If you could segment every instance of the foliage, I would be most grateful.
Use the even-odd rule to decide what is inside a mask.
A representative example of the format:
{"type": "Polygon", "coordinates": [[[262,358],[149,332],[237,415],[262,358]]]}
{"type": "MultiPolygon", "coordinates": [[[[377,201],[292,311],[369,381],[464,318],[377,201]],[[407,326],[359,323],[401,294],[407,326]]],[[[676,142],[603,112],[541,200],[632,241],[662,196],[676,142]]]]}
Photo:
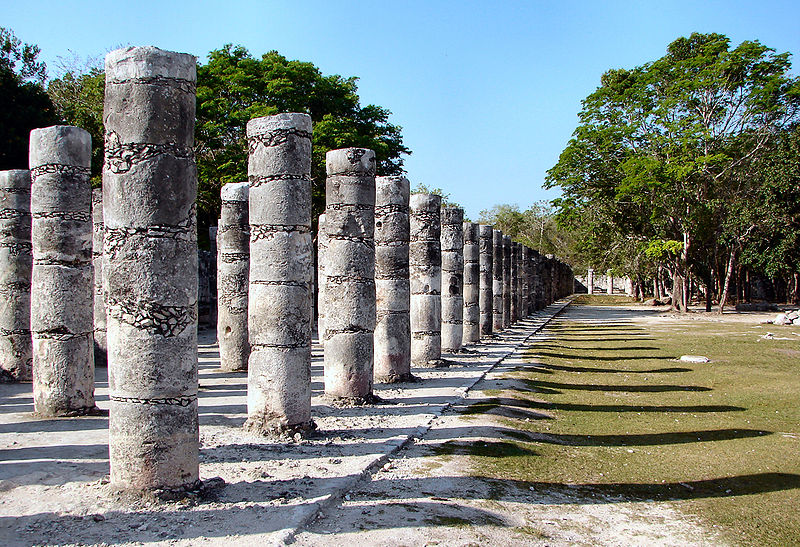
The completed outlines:
{"type": "MultiPolygon", "coordinates": [[[[460,204],[451,199],[451,194],[444,192],[441,188],[435,187],[437,188],[429,187],[422,183],[417,183],[411,190],[412,194],[416,193],[433,194],[441,197],[441,203],[442,207],[461,208],[460,204]]],[[[469,221],[465,213],[464,221],[469,221]]]]}
{"type": "Polygon", "coordinates": [[[669,266],[679,287],[693,271],[705,279],[709,271],[724,269],[714,258],[729,254],[721,247],[742,246],[753,234],[754,226],[745,212],[753,212],[754,198],[760,190],[754,185],[754,168],[769,150],[772,139],[800,117],[800,80],[790,75],[789,53],[778,54],[756,41],[747,41],[732,49],[726,36],[697,33],[671,42],[664,57],[636,68],[608,70],[602,77],[600,87],[583,101],[579,127],[545,180],[548,187],[562,187],[563,195],[556,203],[560,223],[598,235],[585,243],[597,255],[622,238],[645,243],[638,248],[646,250],[651,242],[672,241],[681,243],[680,255],[669,266]]]}
{"type": "Polygon", "coordinates": [[[479,222],[493,226],[520,243],[537,250],[542,254],[553,254],[574,264],[574,249],[577,243],[571,234],[557,224],[553,209],[547,202],[541,201],[533,204],[527,209],[523,211],[516,205],[503,204],[495,205],[490,209],[481,211],[479,215],[479,222]]]}
{"type": "Polygon", "coordinates": [[[323,211],[325,190],[325,155],[328,150],[353,146],[369,148],[376,152],[378,175],[394,175],[403,173],[403,156],[411,151],[403,145],[400,127],[389,123],[389,110],[375,105],[360,106],[355,77],[345,78],[338,75],[325,76],[310,62],[290,61],[274,50],[255,59],[243,46],[227,45],[208,54],[208,62],[198,67],[196,139],[199,178],[198,209],[207,222],[214,222],[219,208],[219,190],[223,184],[247,180],[247,152],[245,126],[251,118],[283,112],[304,112],[310,115],[314,124],[312,165],[314,218],[323,211]]]}
{"type": "Polygon", "coordinates": [[[0,170],[15,169],[26,169],[28,165],[29,134],[32,129],[49,126],[56,122],[53,105],[41,85],[46,77],[46,64],[38,60],[39,50],[38,46],[22,43],[10,30],[0,27],[0,116],[0,170]]]}

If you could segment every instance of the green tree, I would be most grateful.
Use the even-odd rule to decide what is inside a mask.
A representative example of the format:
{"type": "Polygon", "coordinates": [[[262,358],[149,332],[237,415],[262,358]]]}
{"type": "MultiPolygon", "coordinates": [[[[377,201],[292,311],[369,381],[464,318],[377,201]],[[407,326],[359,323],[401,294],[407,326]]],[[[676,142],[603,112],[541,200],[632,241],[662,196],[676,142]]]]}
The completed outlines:
{"type": "Polygon", "coordinates": [[[198,67],[196,139],[199,177],[198,203],[201,223],[215,222],[219,209],[219,188],[226,183],[247,180],[247,151],[245,125],[251,118],[283,112],[307,112],[314,122],[312,167],[314,220],[324,209],[325,182],[325,153],[331,149],[354,146],[369,148],[376,152],[378,175],[394,175],[403,173],[403,156],[411,152],[403,144],[400,127],[389,123],[389,110],[375,105],[360,106],[355,77],[345,78],[338,75],[323,76],[319,69],[310,62],[291,61],[273,50],[256,59],[242,46],[227,45],[210,53],[207,63],[198,67]]]}
{"type": "Polygon", "coordinates": [[[11,30],[0,27],[0,116],[0,170],[15,169],[24,169],[28,167],[29,134],[32,129],[49,126],[57,122],[52,103],[43,88],[43,83],[46,77],[46,64],[37,60],[40,51],[38,46],[22,43],[11,30]]]}
{"type": "Polygon", "coordinates": [[[603,75],[600,87],[583,101],[580,124],[556,166],[548,172],[547,187],[561,186],[564,196],[557,202],[563,218],[586,218],[582,211],[596,209],[593,218],[613,226],[612,233],[629,234],[651,241],[680,241],[680,255],[670,264],[673,275],[673,304],[686,310],[688,275],[713,254],[704,246],[720,244],[721,226],[735,208],[727,206],[729,197],[749,192],[731,192],[731,185],[747,179],[754,163],[764,154],[773,135],[797,119],[800,100],[800,83],[790,75],[789,53],[778,54],[756,41],[746,41],[731,50],[728,38],[720,34],[696,34],[671,42],[664,57],[631,70],[610,70],[603,75]]]}

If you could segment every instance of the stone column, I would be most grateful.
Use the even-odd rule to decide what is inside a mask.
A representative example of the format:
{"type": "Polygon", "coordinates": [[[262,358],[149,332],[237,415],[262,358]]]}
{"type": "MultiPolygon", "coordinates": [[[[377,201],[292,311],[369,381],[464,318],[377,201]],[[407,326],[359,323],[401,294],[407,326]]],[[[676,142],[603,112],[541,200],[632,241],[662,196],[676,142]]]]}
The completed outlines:
{"type": "Polygon", "coordinates": [[[463,344],[463,270],[464,266],[463,249],[464,244],[463,229],[463,210],[459,208],[443,207],[441,211],[441,234],[442,282],[441,307],[442,312],[441,341],[442,350],[448,352],[456,352],[460,350],[463,344]]]}
{"type": "Polygon", "coordinates": [[[613,277],[612,272],[611,270],[607,270],[606,275],[606,283],[607,281],[606,290],[607,294],[613,294],[613,277]]]}
{"type": "Polygon", "coordinates": [[[479,299],[480,321],[480,332],[481,336],[491,336],[493,332],[493,307],[494,303],[493,282],[493,226],[479,225],[479,299]]]}
{"type": "Polygon", "coordinates": [[[375,256],[376,322],[374,337],[374,377],[376,381],[387,383],[404,382],[412,379],[411,370],[410,296],[409,273],[409,205],[410,185],[408,179],[400,176],[376,177],[375,228],[375,256]]]}
{"type": "Polygon", "coordinates": [[[307,114],[288,113],[252,119],[247,123],[250,239],[250,268],[248,310],[248,323],[251,351],[248,363],[248,418],[245,428],[263,435],[291,434],[312,428],[311,411],[311,309],[312,298],[311,183],[310,179],[312,126],[311,118],[307,114]]]}
{"type": "Polygon", "coordinates": [[[474,343],[480,341],[480,264],[479,241],[479,225],[471,222],[463,222],[464,241],[463,252],[464,259],[463,282],[463,297],[464,301],[463,314],[463,344],[474,343]]]}
{"type": "Polygon", "coordinates": [[[103,248],[104,230],[102,196],[102,188],[94,188],[91,193],[93,230],[92,249],[92,260],[94,271],[94,360],[95,366],[107,367],[106,320],[104,287],[102,263],[103,259],[103,248]]]}
{"type": "Polygon", "coordinates": [[[0,308],[0,382],[30,381],[32,374],[32,346],[30,325],[31,307],[31,277],[32,261],[31,238],[31,176],[28,170],[0,171],[0,290],[4,303],[0,308]]]}
{"type": "Polygon", "coordinates": [[[511,279],[512,260],[511,247],[511,237],[504,234],[502,243],[503,247],[503,328],[508,328],[511,324],[511,302],[512,298],[511,279]]]}
{"type": "Polygon", "coordinates": [[[217,289],[218,285],[219,265],[218,235],[220,224],[220,219],[218,219],[217,225],[208,227],[210,253],[210,265],[208,273],[209,281],[209,294],[210,298],[209,321],[210,325],[218,325],[219,295],[217,289]]]}
{"type": "Polygon", "coordinates": [[[504,271],[503,234],[501,230],[494,229],[493,232],[493,331],[501,331],[504,327],[503,315],[504,305],[503,275],[504,271]]]}
{"type": "Polygon", "coordinates": [[[171,52],[152,47],[134,47],[115,50],[107,55],[104,119],[106,132],[103,189],[105,232],[103,268],[106,281],[107,331],[110,400],[109,427],[111,481],[113,486],[140,489],[176,489],[196,487],[198,479],[197,342],[198,299],[198,260],[196,210],[197,173],[194,156],[196,58],[191,55],[171,52]]]}
{"type": "Polygon", "coordinates": [[[31,325],[33,344],[33,390],[35,412],[45,416],[71,416],[85,414],[95,409],[94,392],[94,355],[92,237],[90,171],[91,139],[88,132],[72,126],[55,126],[31,131],[30,144],[32,239],[33,259],[31,301],[31,325]]]}
{"type": "Polygon", "coordinates": [[[531,313],[530,306],[530,248],[524,245],[521,248],[520,283],[521,281],[521,306],[519,312],[521,319],[528,317],[531,313]]]}
{"type": "Polygon", "coordinates": [[[318,218],[317,247],[317,330],[319,344],[324,346],[325,332],[325,286],[326,282],[325,271],[325,261],[327,258],[328,239],[325,228],[325,214],[323,213],[318,218]]]}
{"type": "Polygon", "coordinates": [[[517,322],[519,317],[519,298],[520,293],[519,288],[519,244],[512,241],[510,250],[511,252],[511,270],[510,274],[511,288],[510,319],[512,324],[517,322]]]}
{"type": "Polygon", "coordinates": [[[249,194],[249,182],[225,184],[221,190],[221,216],[217,229],[217,300],[218,304],[217,323],[217,336],[219,347],[220,369],[231,372],[247,370],[250,351],[248,335],[248,299],[250,255],[249,194]]]}
{"type": "Polygon", "coordinates": [[[413,194],[410,199],[410,278],[411,300],[411,359],[414,366],[422,367],[440,364],[441,356],[441,291],[442,281],[441,258],[441,233],[440,214],[441,200],[440,196],[429,194],[413,194]]]}
{"type": "Polygon", "coordinates": [[[326,322],[324,378],[325,395],[360,402],[372,400],[374,360],[374,334],[376,318],[374,219],[376,161],[374,151],[360,148],[348,148],[329,151],[326,155],[326,228],[328,240],[327,257],[325,263],[326,287],[326,322]]]}
{"type": "Polygon", "coordinates": [[[591,268],[589,268],[587,274],[587,284],[588,294],[590,295],[594,294],[594,270],[591,268]]]}

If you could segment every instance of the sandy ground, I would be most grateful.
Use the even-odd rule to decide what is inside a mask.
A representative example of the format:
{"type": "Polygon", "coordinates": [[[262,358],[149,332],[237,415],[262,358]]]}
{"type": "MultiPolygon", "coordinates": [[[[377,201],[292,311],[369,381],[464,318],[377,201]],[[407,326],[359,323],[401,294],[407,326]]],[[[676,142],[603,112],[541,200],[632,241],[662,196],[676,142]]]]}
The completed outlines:
{"type": "MultiPolygon", "coordinates": [[[[502,389],[505,369],[523,365],[521,352],[547,332],[538,329],[565,305],[561,302],[513,327],[491,342],[470,347],[475,353],[446,356],[458,364],[448,369],[415,369],[422,383],[375,387],[384,404],[354,408],[332,408],[321,396],[321,350],[315,346],[313,368],[313,413],[319,429],[312,438],[291,443],[275,443],[246,433],[240,428],[246,417],[246,374],[220,373],[213,332],[201,332],[200,367],[201,479],[220,477],[226,482],[207,499],[168,503],[132,499],[108,487],[107,418],[95,417],[44,420],[33,417],[30,385],[0,385],[0,545],[276,545],[294,542],[300,545],[340,545],[352,540],[364,545],[575,545],[669,545],[704,544],[712,536],[664,504],[632,503],[621,500],[588,498],[568,487],[543,489],[472,476],[462,456],[442,457],[433,449],[444,440],[476,441],[506,438],[490,415],[467,421],[453,410],[482,397],[480,389],[502,389]]],[[[595,308],[598,320],[660,314],[659,310],[595,308]]],[[[108,408],[106,370],[97,369],[98,407],[108,408]]],[[[566,309],[585,321],[588,307],[566,309]]]]}

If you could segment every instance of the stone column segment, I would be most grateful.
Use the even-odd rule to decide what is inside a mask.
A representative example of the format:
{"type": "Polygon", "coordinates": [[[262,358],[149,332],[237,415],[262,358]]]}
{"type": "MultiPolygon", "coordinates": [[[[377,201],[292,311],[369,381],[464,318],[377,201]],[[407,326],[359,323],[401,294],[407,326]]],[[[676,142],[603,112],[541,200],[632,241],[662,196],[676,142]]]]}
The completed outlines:
{"type": "Polygon", "coordinates": [[[494,229],[493,234],[493,331],[501,331],[504,327],[503,315],[504,305],[503,275],[504,271],[503,235],[501,230],[494,229]]]}
{"type": "Polygon", "coordinates": [[[441,197],[433,194],[413,194],[410,199],[410,279],[411,301],[411,357],[413,366],[424,367],[439,364],[441,359],[441,289],[442,285],[441,236],[441,223],[440,219],[441,197]]]}
{"type": "Polygon", "coordinates": [[[375,262],[375,156],[374,151],[360,148],[348,148],[329,151],[326,155],[326,217],[325,222],[328,240],[327,257],[325,263],[326,287],[326,336],[324,350],[324,379],[326,396],[356,401],[372,401],[374,352],[374,335],[376,316],[375,262]]]}
{"type": "Polygon", "coordinates": [[[197,174],[194,153],[196,58],[188,54],[166,51],[150,46],[119,49],[106,55],[105,124],[105,160],[103,174],[104,242],[110,406],[109,423],[111,483],[118,487],[148,490],[195,488],[198,482],[197,339],[198,301],[198,260],[196,210],[197,174]]]}
{"type": "Polygon", "coordinates": [[[259,434],[290,434],[312,428],[311,411],[312,246],[311,231],[311,181],[310,177],[312,126],[310,115],[298,113],[288,113],[252,119],[247,125],[249,196],[250,248],[250,268],[248,310],[248,324],[251,350],[248,366],[248,419],[244,427],[259,434]]]}
{"type": "Polygon", "coordinates": [[[522,244],[521,251],[520,278],[521,286],[521,305],[519,310],[520,318],[525,318],[529,316],[531,312],[530,307],[530,248],[522,244]]]}
{"type": "Polygon", "coordinates": [[[590,267],[587,272],[587,284],[588,294],[590,295],[594,294],[594,270],[590,267]]]}
{"type": "Polygon", "coordinates": [[[93,225],[92,258],[94,273],[94,360],[95,366],[107,367],[106,319],[105,302],[105,295],[102,264],[103,260],[103,242],[105,229],[103,219],[102,188],[96,188],[92,190],[91,201],[92,221],[93,225]]]}
{"type": "Polygon", "coordinates": [[[325,262],[327,255],[328,238],[325,228],[325,214],[323,213],[318,218],[317,247],[317,315],[318,319],[317,326],[318,340],[320,344],[324,346],[325,330],[325,286],[326,282],[325,271],[325,262]]]}
{"type": "Polygon", "coordinates": [[[35,412],[46,416],[82,415],[94,410],[94,355],[92,236],[90,169],[91,139],[89,133],[77,127],[55,126],[31,131],[30,142],[32,241],[33,259],[31,301],[31,325],[33,344],[33,387],[35,412]]]}
{"type": "Polygon", "coordinates": [[[508,328],[511,324],[511,302],[512,298],[511,275],[512,268],[511,237],[505,234],[503,237],[503,315],[503,327],[508,328]]]}
{"type": "Polygon", "coordinates": [[[31,303],[31,280],[32,258],[31,235],[31,176],[28,170],[0,171],[0,290],[4,303],[0,308],[0,382],[31,381],[32,373],[31,303]]]}
{"type": "Polygon", "coordinates": [[[519,317],[519,269],[519,244],[515,242],[511,241],[510,252],[511,263],[510,280],[511,295],[510,310],[510,321],[512,324],[517,322],[519,317]]]}
{"type": "Polygon", "coordinates": [[[410,287],[409,282],[409,205],[410,183],[405,177],[393,176],[376,178],[375,231],[375,250],[376,324],[374,336],[374,375],[376,381],[389,383],[411,381],[410,287]]]}
{"type": "Polygon", "coordinates": [[[611,270],[607,270],[606,277],[606,291],[608,295],[613,294],[613,275],[611,270]]]}
{"type": "Polygon", "coordinates": [[[464,245],[463,228],[463,209],[444,206],[441,210],[441,235],[442,281],[441,308],[442,312],[441,343],[442,351],[451,352],[456,352],[460,350],[463,343],[463,274],[464,264],[463,249],[464,245]]]}
{"type": "Polygon", "coordinates": [[[464,264],[463,275],[463,298],[464,302],[463,311],[463,344],[479,342],[480,336],[480,264],[479,241],[479,225],[471,222],[463,222],[463,229],[464,244],[463,249],[464,264]]]}
{"type": "Polygon", "coordinates": [[[493,226],[479,225],[479,301],[480,323],[480,332],[481,336],[491,336],[493,332],[493,306],[494,302],[493,283],[493,226]]]}
{"type": "Polygon", "coordinates": [[[221,188],[221,216],[216,230],[217,262],[217,336],[219,347],[220,369],[231,372],[247,370],[250,348],[248,336],[248,307],[250,251],[249,198],[249,182],[228,183],[221,188]]]}

